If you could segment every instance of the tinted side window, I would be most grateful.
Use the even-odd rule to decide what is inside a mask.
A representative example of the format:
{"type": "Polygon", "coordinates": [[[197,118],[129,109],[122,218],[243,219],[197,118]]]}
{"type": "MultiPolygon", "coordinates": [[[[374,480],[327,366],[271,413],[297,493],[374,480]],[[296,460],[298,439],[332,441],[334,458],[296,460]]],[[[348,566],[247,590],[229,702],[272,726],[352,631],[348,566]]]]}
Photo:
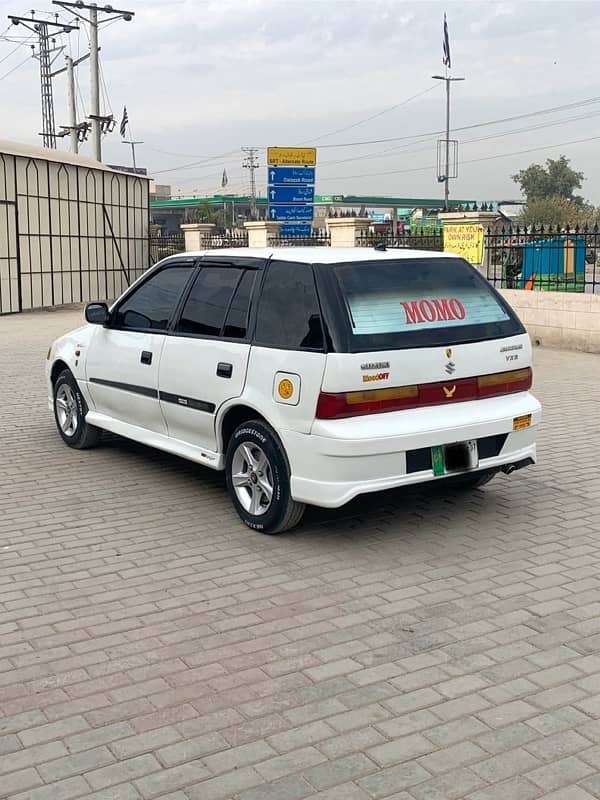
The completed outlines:
{"type": "Polygon", "coordinates": [[[114,323],[116,327],[124,329],[145,329],[161,331],[166,329],[182,292],[194,268],[192,264],[179,266],[167,267],[151,277],[130,295],[117,309],[114,323]]]}
{"type": "Polygon", "coordinates": [[[229,305],[242,273],[240,269],[229,267],[207,267],[202,269],[195,282],[185,304],[179,321],[175,329],[180,333],[209,335],[218,336],[221,332],[229,305]]]}
{"type": "Polygon", "coordinates": [[[247,333],[247,328],[251,296],[257,271],[251,270],[247,270],[244,274],[233,297],[227,317],[223,333],[224,337],[231,338],[245,338],[247,333]]]}
{"type": "Polygon", "coordinates": [[[269,266],[263,286],[258,309],[256,336],[257,343],[280,347],[299,349],[323,349],[323,334],[320,313],[311,266],[286,262],[272,262],[269,266]]]}

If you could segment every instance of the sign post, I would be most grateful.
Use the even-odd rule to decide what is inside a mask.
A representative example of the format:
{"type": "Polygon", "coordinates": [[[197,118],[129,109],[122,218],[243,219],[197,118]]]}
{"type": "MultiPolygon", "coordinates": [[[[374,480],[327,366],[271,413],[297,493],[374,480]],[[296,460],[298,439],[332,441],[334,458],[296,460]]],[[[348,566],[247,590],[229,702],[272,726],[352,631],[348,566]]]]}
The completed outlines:
{"type": "Polygon", "coordinates": [[[316,161],[316,148],[304,147],[268,147],[267,151],[268,203],[268,220],[284,222],[280,229],[283,235],[311,236],[314,213],[314,204],[316,161]]]}

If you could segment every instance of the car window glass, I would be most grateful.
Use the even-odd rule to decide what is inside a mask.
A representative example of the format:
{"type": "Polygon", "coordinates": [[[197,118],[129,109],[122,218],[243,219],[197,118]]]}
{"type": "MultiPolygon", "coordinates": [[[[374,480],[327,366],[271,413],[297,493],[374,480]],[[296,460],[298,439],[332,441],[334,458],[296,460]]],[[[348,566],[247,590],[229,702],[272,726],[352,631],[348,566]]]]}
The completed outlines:
{"type": "Polygon", "coordinates": [[[256,275],[256,271],[252,270],[248,270],[244,274],[235,292],[228,312],[223,334],[224,337],[231,338],[245,338],[247,333],[248,318],[249,314],[250,301],[256,275]]]}
{"type": "Polygon", "coordinates": [[[242,269],[230,267],[207,267],[202,269],[195,282],[186,301],[179,321],[176,327],[177,332],[189,334],[219,336],[233,295],[242,274],[242,269]]]}
{"type": "Polygon", "coordinates": [[[271,262],[262,289],[258,310],[256,333],[256,341],[261,344],[298,349],[323,349],[323,334],[319,306],[311,267],[305,264],[296,264],[288,262],[271,262]]]}
{"type": "Polygon", "coordinates": [[[417,258],[384,258],[380,260],[354,261],[332,266],[330,276],[334,281],[334,289],[342,302],[344,310],[343,324],[350,335],[348,346],[352,352],[447,345],[516,335],[522,332],[521,324],[501,297],[476,269],[458,257],[424,256],[417,258]]]}
{"type": "Polygon", "coordinates": [[[117,328],[146,329],[158,331],[166,330],[177,303],[194,267],[190,265],[168,267],[153,275],[131,294],[117,309],[114,323],[117,328]]]}

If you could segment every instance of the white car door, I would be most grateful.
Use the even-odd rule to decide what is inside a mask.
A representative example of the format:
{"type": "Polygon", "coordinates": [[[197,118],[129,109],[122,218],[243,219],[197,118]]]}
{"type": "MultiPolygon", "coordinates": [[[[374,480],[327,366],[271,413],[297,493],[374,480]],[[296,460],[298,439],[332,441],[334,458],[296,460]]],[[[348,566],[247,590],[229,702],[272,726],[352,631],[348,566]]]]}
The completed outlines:
{"type": "Polygon", "coordinates": [[[250,349],[247,333],[250,302],[255,281],[262,263],[259,259],[210,257],[200,261],[200,269],[184,303],[178,319],[164,345],[159,374],[160,403],[170,437],[201,447],[213,452],[217,449],[215,424],[216,414],[223,403],[242,394],[245,385],[250,349]]]}
{"type": "Polygon", "coordinates": [[[158,433],[166,434],[166,425],[160,409],[158,394],[158,374],[168,326],[175,312],[179,300],[193,272],[195,260],[179,259],[167,263],[128,293],[111,311],[111,319],[108,325],[99,329],[92,338],[86,360],[86,373],[89,390],[97,412],[111,418],[158,433]]]}

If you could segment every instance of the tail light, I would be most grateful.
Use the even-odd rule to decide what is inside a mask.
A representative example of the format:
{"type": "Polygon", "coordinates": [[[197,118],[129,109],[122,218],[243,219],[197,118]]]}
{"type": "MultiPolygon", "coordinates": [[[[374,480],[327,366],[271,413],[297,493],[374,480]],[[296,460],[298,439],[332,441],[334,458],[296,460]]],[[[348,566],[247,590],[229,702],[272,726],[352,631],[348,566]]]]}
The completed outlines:
{"type": "Polygon", "coordinates": [[[521,391],[528,391],[532,385],[533,377],[531,368],[525,368],[519,370],[482,376],[477,379],[479,397],[483,398],[503,395],[521,391]]]}
{"type": "Polygon", "coordinates": [[[336,419],[413,408],[418,406],[419,387],[415,385],[403,387],[384,389],[380,389],[343,393],[321,393],[318,398],[316,417],[320,419],[336,419]]]}
{"type": "Polygon", "coordinates": [[[338,419],[378,413],[454,403],[506,395],[529,390],[533,381],[532,369],[528,368],[453,381],[390,388],[340,393],[331,393],[321,392],[318,399],[316,413],[317,419],[338,419]]]}

